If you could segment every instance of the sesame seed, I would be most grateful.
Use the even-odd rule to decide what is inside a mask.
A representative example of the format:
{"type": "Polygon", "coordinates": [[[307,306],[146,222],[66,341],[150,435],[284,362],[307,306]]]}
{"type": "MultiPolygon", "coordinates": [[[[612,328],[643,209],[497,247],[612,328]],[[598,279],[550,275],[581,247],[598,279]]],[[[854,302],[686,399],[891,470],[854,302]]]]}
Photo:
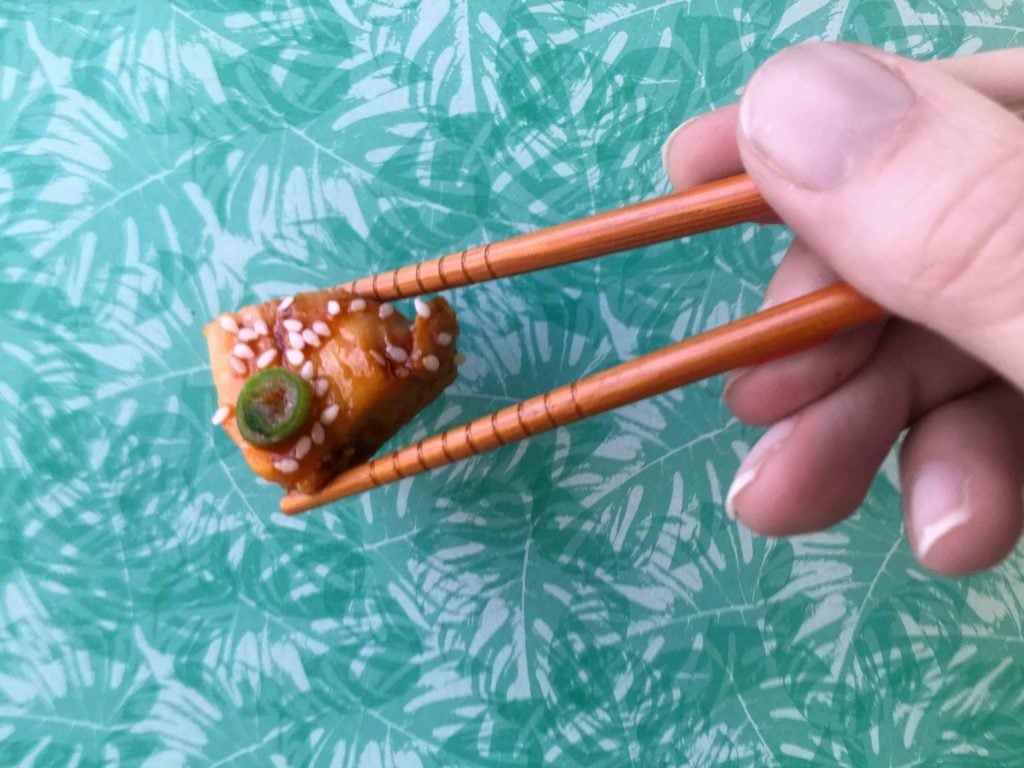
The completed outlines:
{"type": "Polygon", "coordinates": [[[319,347],[321,343],[320,338],[313,330],[309,329],[302,330],[302,336],[306,343],[313,347],[319,347]]]}
{"type": "Polygon", "coordinates": [[[315,333],[320,336],[326,338],[330,337],[331,333],[330,327],[322,320],[317,320],[312,324],[312,328],[315,333]]]}
{"type": "Polygon", "coordinates": [[[349,309],[354,312],[358,312],[363,311],[366,307],[366,303],[364,299],[360,298],[356,298],[351,301],[349,305],[349,309]]]}
{"type": "Polygon", "coordinates": [[[230,408],[227,406],[220,406],[215,412],[211,420],[212,425],[220,425],[227,419],[230,414],[230,408]]]}
{"type": "Polygon", "coordinates": [[[273,466],[279,471],[286,474],[291,474],[298,470],[300,465],[295,459],[289,458],[281,458],[273,462],[273,466]]]}
{"type": "Polygon", "coordinates": [[[255,354],[250,346],[247,344],[238,343],[233,347],[232,352],[235,356],[241,359],[251,359],[255,357],[255,354]]]}
{"type": "Polygon", "coordinates": [[[380,305],[378,313],[380,319],[385,319],[393,315],[395,311],[393,305],[389,303],[385,302],[380,305]]]}
{"type": "Polygon", "coordinates": [[[338,301],[332,299],[328,302],[327,306],[329,315],[333,317],[339,314],[341,310],[340,305],[338,301]]]}
{"type": "Polygon", "coordinates": [[[325,438],[325,433],[323,427],[320,423],[314,423],[314,424],[311,430],[311,437],[313,442],[318,445],[324,444],[325,438]]]}
{"type": "Polygon", "coordinates": [[[305,359],[305,357],[301,351],[294,349],[290,349],[285,353],[287,361],[293,366],[297,367],[302,365],[305,359]]]}
{"type": "Polygon", "coordinates": [[[316,393],[318,397],[323,397],[327,392],[329,387],[329,383],[327,379],[323,378],[320,378],[316,380],[314,385],[316,393]]]}
{"type": "Polygon", "coordinates": [[[257,318],[253,323],[254,329],[259,336],[269,336],[269,328],[266,322],[262,318],[257,318]]]}
{"type": "Polygon", "coordinates": [[[294,449],[294,454],[295,458],[300,460],[308,454],[312,446],[312,440],[310,436],[302,436],[296,443],[294,449]]]}
{"type": "Polygon", "coordinates": [[[456,365],[460,366],[466,362],[466,356],[460,352],[455,355],[453,360],[456,365]]]}
{"type": "Polygon", "coordinates": [[[431,316],[431,307],[422,299],[417,297],[414,300],[415,311],[418,316],[424,319],[429,319],[431,316]]]}
{"type": "Polygon", "coordinates": [[[258,369],[263,369],[267,367],[275,361],[278,355],[278,350],[275,348],[271,348],[260,354],[256,362],[258,369]]]}
{"type": "Polygon", "coordinates": [[[229,365],[237,374],[243,375],[248,372],[248,367],[244,362],[236,357],[232,356],[229,359],[229,365]]]}
{"type": "Polygon", "coordinates": [[[294,301],[294,296],[285,298],[279,305],[278,311],[285,311],[291,307],[294,301]]]}
{"type": "Polygon", "coordinates": [[[287,337],[288,342],[290,346],[297,350],[302,350],[305,346],[305,341],[303,337],[300,333],[290,332],[287,337]]]}
{"type": "Polygon", "coordinates": [[[404,348],[395,346],[388,345],[386,348],[386,353],[389,358],[398,363],[405,363],[408,359],[408,354],[404,348]]]}
{"type": "Polygon", "coordinates": [[[435,355],[429,354],[424,356],[422,362],[425,369],[432,372],[438,371],[440,366],[440,361],[435,355]]]}
{"type": "Polygon", "coordinates": [[[443,347],[446,347],[450,345],[453,339],[451,334],[447,332],[439,332],[437,335],[436,340],[438,344],[443,347]]]}
{"type": "Polygon", "coordinates": [[[292,318],[283,320],[282,324],[287,331],[294,332],[301,332],[303,329],[303,323],[299,320],[292,318]]]}
{"type": "Polygon", "coordinates": [[[380,353],[375,350],[370,350],[369,355],[377,362],[382,366],[386,366],[386,361],[384,357],[380,353]]]}
{"type": "Polygon", "coordinates": [[[219,320],[220,326],[226,331],[234,334],[238,333],[239,329],[238,325],[234,317],[227,315],[222,315],[219,320]]]}
{"type": "Polygon", "coordinates": [[[325,408],[319,418],[320,423],[326,426],[331,424],[338,416],[340,409],[339,404],[332,404],[325,408]]]}
{"type": "Polygon", "coordinates": [[[249,342],[254,341],[258,338],[258,334],[253,329],[247,328],[241,328],[238,333],[238,339],[243,342],[249,342]]]}
{"type": "Polygon", "coordinates": [[[314,366],[312,360],[306,360],[303,364],[300,371],[301,378],[307,381],[311,381],[315,375],[314,366]]]}

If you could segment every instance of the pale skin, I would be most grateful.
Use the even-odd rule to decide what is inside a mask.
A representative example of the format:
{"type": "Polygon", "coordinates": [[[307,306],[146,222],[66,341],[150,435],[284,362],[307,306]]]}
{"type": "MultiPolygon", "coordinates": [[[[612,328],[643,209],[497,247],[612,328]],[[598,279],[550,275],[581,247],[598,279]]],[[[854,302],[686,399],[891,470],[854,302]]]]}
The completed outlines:
{"type": "Polygon", "coordinates": [[[1017,545],[1024,519],[1024,113],[1024,47],[925,64],[849,44],[819,43],[792,48],[773,57],[754,74],[739,102],[686,123],[669,137],[663,155],[672,185],[681,189],[746,170],[796,238],[766,290],[766,303],[778,303],[844,279],[893,313],[882,323],[849,332],[816,349],[730,375],[725,390],[726,403],[738,418],[753,425],[772,425],[740,466],[728,499],[728,513],[753,531],[778,536],[821,530],[839,522],[857,510],[890,447],[909,428],[899,456],[907,535],[921,564],[939,573],[962,574],[994,566],[1017,545]]]}

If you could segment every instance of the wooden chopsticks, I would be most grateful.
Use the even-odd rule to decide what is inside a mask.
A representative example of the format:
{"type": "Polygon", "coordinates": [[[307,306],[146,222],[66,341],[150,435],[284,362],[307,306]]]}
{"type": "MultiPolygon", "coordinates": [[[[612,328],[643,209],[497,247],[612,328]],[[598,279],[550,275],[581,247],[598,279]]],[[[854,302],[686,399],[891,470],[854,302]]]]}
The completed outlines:
{"type": "MultiPolygon", "coordinates": [[[[316,494],[289,493],[280,501],[283,512],[293,514],[445,465],[736,368],[752,365],[821,344],[842,330],[883,318],[883,309],[842,283],[763,311],[529,399],[343,472],[316,494]]],[[[353,293],[382,300],[407,297],[547,268],[605,254],[758,219],[772,213],[746,174],[734,177],[550,228],[349,283],[344,287],[353,293]]]]}
{"type": "Polygon", "coordinates": [[[772,213],[747,174],[740,175],[559,225],[357,280],[341,286],[347,292],[381,301],[401,299],[554,267],[603,255],[756,220],[772,213]]]}

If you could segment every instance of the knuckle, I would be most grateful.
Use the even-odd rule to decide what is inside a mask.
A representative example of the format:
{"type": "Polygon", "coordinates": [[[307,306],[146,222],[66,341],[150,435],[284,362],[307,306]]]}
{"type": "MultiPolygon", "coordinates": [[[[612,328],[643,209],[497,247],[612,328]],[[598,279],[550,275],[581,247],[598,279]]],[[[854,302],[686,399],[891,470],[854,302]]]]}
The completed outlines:
{"type": "Polygon", "coordinates": [[[980,301],[988,302],[982,308],[996,319],[1003,309],[1002,302],[988,300],[1012,293],[1019,294],[1024,277],[1024,147],[1013,147],[970,176],[931,217],[931,225],[920,252],[912,260],[919,265],[912,276],[917,294],[936,300],[949,300],[959,305],[968,300],[976,310],[980,301]]]}

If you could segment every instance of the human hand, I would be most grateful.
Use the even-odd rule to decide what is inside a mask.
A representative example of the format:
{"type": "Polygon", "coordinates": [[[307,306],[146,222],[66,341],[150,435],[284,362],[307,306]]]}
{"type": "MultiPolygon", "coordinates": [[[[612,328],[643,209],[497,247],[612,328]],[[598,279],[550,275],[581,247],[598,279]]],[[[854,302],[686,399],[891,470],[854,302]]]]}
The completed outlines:
{"type": "Polygon", "coordinates": [[[1024,127],[1024,48],[924,64],[850,44],[818,43],[791,48],[770,59],[752,78],[739,103],[699,117],[678,128],[664,145],[665,166],[675,188],[684,188],[745,170],[796,237],[766,290],[766,304],[780,303],[843,279],[890,310],[894,318],[841,335],[820,347],[731,375],[725,389],[726,403],[743,422],[773,425],[742,462],[728,497],[727,512],[752,530],[774,536],[821,530],[847,517],[859,506],[888,451],[906,427],[911,429],[899,455],[908,538],[924,566],[943,573],[965,573],[994,565],[1010,552],[1021,534],[1024,463],[1024,127]]]}

